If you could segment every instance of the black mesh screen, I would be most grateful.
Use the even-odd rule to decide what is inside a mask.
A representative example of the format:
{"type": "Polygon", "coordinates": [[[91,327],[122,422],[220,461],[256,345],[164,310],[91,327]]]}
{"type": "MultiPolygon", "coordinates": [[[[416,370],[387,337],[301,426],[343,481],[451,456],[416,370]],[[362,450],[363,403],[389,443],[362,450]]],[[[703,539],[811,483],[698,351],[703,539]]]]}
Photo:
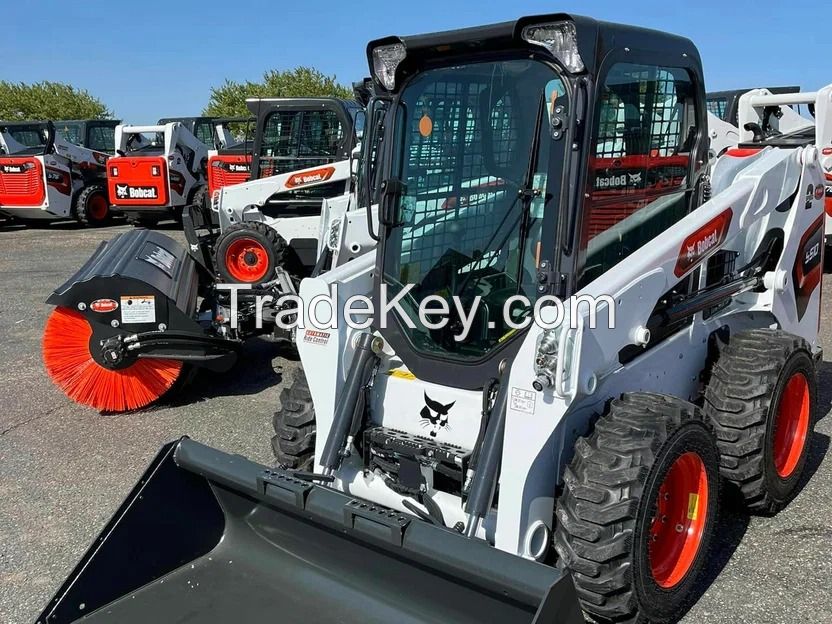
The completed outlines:
{"type": "Polygon", "coordinates": [[[714,98],[707,100],[707,110],[719,118],[725,120],[727,111],[727,98],[714,98]]]}
{"type": "Polygon", "coordinates": [[[212,122],[198,122],[195,127],[194,134],[199,141],[210,147],[214,148],[214,130],[212,122]]]}
{"type": "Polygon", "coordinates": [[[330,163],[338,160],[345,136],[345,129],[336,112],[327,110],[319,111],[279,111],[270,115],[266,122],[262,144],[259,176],[264,177],[330,163]]]}
{"type": "Polygon", "coordinates": [[[694,88],[689,75],[685,69],[620,63],[612,67],[599,91],[594,154],[590,160],[589,183],[589,201],[586,207],[581,243],[587,250],[586,266],[578,281],[581,286],[596,278],[670,227],[686,214],[688,203],[686,194],[692,147],[697,134],[694,88]]]}
{"type": "Polygon", "coordinates": [[[680,131],[684,112],[684,103],[677,93],[677,78],[670,71],[657,67],[621,64],[612,69],[601,96],[601,106],[595,155],[600,158],[610,158],[635,155],[668,156],[679,151],[685,137],[680,131]]]}
{"type": "Polygon", "coordinates": [[[504,177],[526,156],[514,152],[518,139],[517,119],[513,114],[513,95],[504,93],[483,116],[481,95],[488,84],[475,81],[437,81],[428,86],[417,101],[417,111],[409,121],[404,173],[411,202],[405,209],[414,223],[434,223],[439,219],[457,219],[465,215],[458,228],[438,228],[425,238],[423,227],[404,227],[402,248],[409,251],[400,276],[402,283],[429,270],[447,253],[457,253],[488,263],[489,255],[480,256],[501,241],[507,228],[517,225],[506,212],[504,177]],[[486,156],[483,132],[486,124],[491,133],[490,152],[486,156]]]}

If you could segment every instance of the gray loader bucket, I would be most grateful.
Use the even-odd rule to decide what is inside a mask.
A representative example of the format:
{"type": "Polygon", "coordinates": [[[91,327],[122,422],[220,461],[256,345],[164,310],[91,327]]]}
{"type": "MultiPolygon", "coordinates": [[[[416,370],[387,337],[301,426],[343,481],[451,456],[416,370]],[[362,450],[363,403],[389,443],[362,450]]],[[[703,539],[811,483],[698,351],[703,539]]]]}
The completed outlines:
{"type": "Polygon", "coordinates": [[[292,477],[291,473],[268,468],[184,438],[164,448],[37,621],[42,624],[73,622],[161,623],[174,622],[272,622],[276,624],[473,624],[490,623],[579,624],[583,621],[572,581],[568,573],[501,552],[485,543],[292,477]]]}

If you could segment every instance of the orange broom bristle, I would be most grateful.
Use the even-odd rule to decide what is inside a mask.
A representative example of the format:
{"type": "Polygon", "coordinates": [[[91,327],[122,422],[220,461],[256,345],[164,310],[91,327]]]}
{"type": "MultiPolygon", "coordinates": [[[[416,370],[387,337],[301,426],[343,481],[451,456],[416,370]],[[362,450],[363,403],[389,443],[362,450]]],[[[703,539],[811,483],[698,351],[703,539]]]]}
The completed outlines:
{"type": "Polygon", "coordinates": [[[43,357],[46,369],[55,384],[76,402],[107,412],[121,412],[141,408],[158,399],[170,389],[182,371],[182,362],[174,360],[152,359],[138,359],[128,367],[117,370],[107,369],[95,362],[90,353],[89,341],[93,331],[86,319],[74,310],[58,307],[51,314],[47,321],[43,338],[43,357]]]}

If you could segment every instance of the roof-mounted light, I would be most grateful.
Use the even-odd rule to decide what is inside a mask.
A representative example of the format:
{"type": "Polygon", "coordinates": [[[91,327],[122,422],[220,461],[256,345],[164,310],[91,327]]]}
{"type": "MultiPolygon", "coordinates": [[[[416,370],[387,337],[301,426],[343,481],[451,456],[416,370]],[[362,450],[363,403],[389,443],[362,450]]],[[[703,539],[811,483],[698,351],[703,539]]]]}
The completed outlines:
{"type": "Polygon", "coordinates": [[[570,72],[581,72],[586,68],[578,51],[576,30],[574,22],[569,21],[530,25],[523,28],[521,36],[527,42],[544,47],[570,72]]]}
{"type": "Polygon", "coordinates": [[[404,59],[406,55],[406,50],[404,44],[398,43],[379,46],[373,49],[372,53],[374,74],[386,90],[392,90],[395,86],[395,75],[397,67],[404,59]]]}

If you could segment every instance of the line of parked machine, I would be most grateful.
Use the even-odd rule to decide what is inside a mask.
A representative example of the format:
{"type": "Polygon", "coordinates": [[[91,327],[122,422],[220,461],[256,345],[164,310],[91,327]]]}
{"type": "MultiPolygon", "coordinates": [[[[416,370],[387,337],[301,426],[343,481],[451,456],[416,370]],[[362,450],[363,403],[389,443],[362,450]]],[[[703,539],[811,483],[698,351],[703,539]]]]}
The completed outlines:
{"type": "MultiPolygon", "coordinates": [[[[758,89],[706,98],[699,50],[684,37],[571,15],[552,14],[457,31],[374,40],[366,48],[371,75],[356,103],[331,100],[251,100],[255,129],[251,149],[218,146],[219,165],[199,160],[181,125],[124,128],[115,132],[116,154],[103,162],[109,199],[136,220],[156,218],[148,207],[180,196],[186,245],[147,229],[130,230],[105,243],[52,297],[42,352],[49,375],[72,399],[104,411],[134,410],[164,395],[191,366],[228,371],[249,335],[280,332],[281,295],[330,296],[343,308],[353,295],[368,295],[383,316],[360,327],[298,328],[292,337],[304,368],[283,391],[271,441],[279,467],[265,467],[185,439],[166,446],[40,617],[40,622],[259,621],[278,612],[285,622],[518,623],[675,622],[697,596],[717,528],[721,481],[729,484],[752,512],[775,514],[799,492],[815,420],[826,187],[832,171],[832,85],[812,93],[758,89]],[[537,310],[531,302],[542,296],[606,298],[596,310],[577,305],[566,323],[547,328],[526,322],[535,313],[550,322],[555,305],[537,310]],[[204,193],[173,175],[200,172],[207,181],[216,167],[218,179],[239,173],[243,180],[204,193]],[[414,310],[438,300],[445,301],[451,323],[414,322],[414,310]],[[246,283],[235,312],[222,282],[246,283]],[[401,309],[380,310],[384,291],[400,295],[401,309]],[[455,340],[468,310],[469,336],[455,340]]],[[[48,188],[56,138],[33,156],[4,155],[9,179],[29,171],[48,188]]]]}

